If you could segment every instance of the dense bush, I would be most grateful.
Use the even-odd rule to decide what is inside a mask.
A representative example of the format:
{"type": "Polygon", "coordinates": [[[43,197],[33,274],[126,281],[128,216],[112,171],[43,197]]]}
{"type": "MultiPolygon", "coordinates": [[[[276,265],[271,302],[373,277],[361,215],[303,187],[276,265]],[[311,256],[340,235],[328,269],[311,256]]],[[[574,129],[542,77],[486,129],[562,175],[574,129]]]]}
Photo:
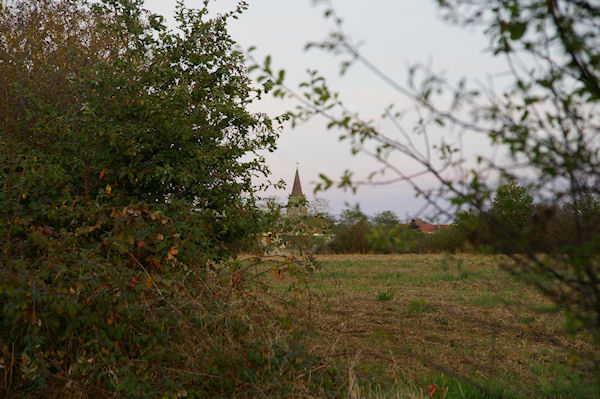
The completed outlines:
{"type": "Polygon", "coordinates": [[[163,261],[152,266],[144,266],[136,260],[138,251],[146,251],[146,245],[131,250],[120,241],[82,245],[95,231],[80,236],[35,230],[30,233],[32,245],[45,250],[38,260],[15,260],[7,264],[1,275],[0,301],[3,316],[0,321],[3,369],[0,397],[123,397],[147,398],[162,397],[254,397],[258,395],[287,396],[291,390],[325,396],[340,383],[336,374],[315,373],[312,381],[295,379],[298,373],[307,373],[320,364],[321,360],[304,349],[301,336],[295,336],[294,330],[280,329],[281,318],[264,299],[248,297],[243,282],[245,275],[239,267],[213,264],[215,271],[211,273],[183,262],[183,251],[190,248],[176,237],[177,220],[155,218],[144,209],[130,207],[109,216],[114,219],[113,229],[107,237],[127,236],[130,229],[165,232],[164,242],[156,232],[142,242],[152,247],[174,240],[181,244],[179,253],[171,249],[163,261]]]}
{"type": "Polygon", "coordinates": [[[0,6],[0,78],[2,133],[0,145],[0,314],[0,397],[221,397],[269,395],[284,396],[292,391],[326,397],[337,377],[335,372],[313,373],[311,381],[293,376],[290,370],[307,373],[320,360],[303,349],[300,337],[278,327],[280,318],[264,298],[249,295],[244,286],[245,272],[241,265],[231,259],[229,247],[238,237],[255,233],[260,229],[251,176],[269,172],[257,150],[273,150],[276,136],[267,117],[246,112],[246,106],[256,95],[245,75],[242,56],[236,52],[224,26],[228,18],[236,17],[241,10],[210,19],[205,8],[191,11],[180,6],[177,12],[178,30],[168,31],[160,16],[145,13],[137,1],[106,0],[101,2],[43,0],[34,2],[18,1],[9,7],[0,6]]]}
{"type": "MultiPolygon", "coordinates": [[[[202,238],[207,249],[202,253],[221,256],[222,244],[252,226],[251,217],[239,218],[254,211],[251,175],[268,172],[260,157],[247,156],[245,163],[238,161],[242,155],[273,148],[275,137],[270,121],[263,116],[249,113],[244,109],[254,95],[244,72],[242,55],[232,50],[233,43],[225,30],[225,20],[233,14],[207,20],[206,10],[178,10],[179,32],[168,32],[160,17],[143,13],[138,2],[114,1],[90,5],[83,1],[17,2],[16,6],[3,8],[0,19],[3,45],[0,52],[3,100],[0,104],[3,121],[3,135],[0,160],[4,178],[0,196],[2,214],[9,217],[29,218],[33,224],[71,231],[82,225],[95,225],[94,214],[113,207],[127,206],[142,201],[152,205],[185,202],[197,212],[188,225],[202,221],[192,233],[202,238]]],[[[9,249],[14,238],[9,228],[4,237],[9,249]]]]}
{"type": "Polygon", "coordinates": [[[372,248],[367,238],[367,235],[371,226],[366,216],[358,210],[351,210],[347,209],[341,214],[333,229],[334,238],[329,245],[332,251],[336,253],[370,253],[372,248]]]}

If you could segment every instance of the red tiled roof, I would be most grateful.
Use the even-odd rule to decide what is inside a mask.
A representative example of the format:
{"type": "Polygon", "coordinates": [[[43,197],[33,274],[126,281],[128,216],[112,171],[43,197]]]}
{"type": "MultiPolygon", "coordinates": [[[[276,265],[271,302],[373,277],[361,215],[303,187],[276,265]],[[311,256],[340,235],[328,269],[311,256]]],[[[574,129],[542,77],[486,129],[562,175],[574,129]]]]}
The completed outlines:
{"type": "Polygon", "coordinates": [[[419,226],[419,230],[425,233],[429,233],[434,232],[437,230],[437,226],[428,223],[424,223],[419,226]]]}

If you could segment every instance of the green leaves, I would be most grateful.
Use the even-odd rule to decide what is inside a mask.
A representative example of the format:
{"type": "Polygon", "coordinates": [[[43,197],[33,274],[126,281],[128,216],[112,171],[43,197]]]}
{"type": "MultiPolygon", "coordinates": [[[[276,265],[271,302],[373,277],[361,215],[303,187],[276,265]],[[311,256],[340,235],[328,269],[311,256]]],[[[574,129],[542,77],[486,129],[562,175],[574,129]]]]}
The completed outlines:
{"type": "MultiPolygon", "coordinates": [[[[14,153],[1,162],[8,167],[10,185],[0,187],[1,194],[12,193],[0,205],[4,211],[18,207],[23,214],[50,215],[66,206],[92,203],[101,206],[126,206],[139,200],[156,203],[179,200],[212,212],[227,214],[226,209],[252,206],[252,175],[269,173],[264,161],[256,155],[242,165],[240,158],[264,149],[271,151],[276,147],[276,134],[268,117],[247,112],[246,107],[252,100],[252,90],[244,73],[242,54],[233,49],[233,42],[226,31],[223,17],[207,19],[205,9],[197,10],[177,9],[180,34],[165,30],[163,18],[157,15],[146,15],[137,2],[116,1],[87,7],[87,2],[42,2],[36,16],[48,21],[36,37],[28,26],[35,14],[32,8],[26,5],[4,13],[0,22],[21,21],[2,30],[8,43],[15,44],[26,36],[22,57],[6,51],[2,56],[13,61],[0,65],[3,76],[9,77],[2,88],[7,95],[0,108],[7,118],[12,134],[2,152],[6,157],[9,146],[14,153]],[[35,40],[51,41],[56,37],[70,37],[69,41],[56,42],[53,55],[35,40]],[[14,160],[27,159],[27,167],[8,164],[14,160]],[[40,161],[35,165],[30,161],[34,152],[40,161]],[[32,99],[23,102],[23,93],[32,99]],[[23,65],[30,62],[30,73],[23,65]],[[115,14],[112,6],[123,12],[115,14]],[[22,187],[17,196],[16,186],[22,187]]],[[[225,218],[212,228],[227,230],[225,218]]],[[[267,81],[264,90],[271,90],[274,81],[267,81]]],[[[279,81],[285,77],[280,71],[279,81]]]]}
{"type": "Polygon", "coordinates": [[[177,11],[178,30],[168,31],[161,16],[146,14],[140,1],[112,0],[90,4],[84,0],[42,0],[1,10],[0,14],[0,76],[0,114],[4,122],[0,147],[0,238],[3,262],[0,271],[0,355],[9,361],[13,382],[6,396],[41,396],[77,386],[84,396],[158,397],[183,394],[182,386],[193,386],[196,396],[205,396],[213,382],[181,372],[169,374],[164,365],[192,367],[204,377],[213,365],[223,376],[231,373],[223,367],[189,360],[186,350],[173,351],[175,343],[189,342],[189,347],[203,348],[216,331],[228,331],[217,320],[226,300],[219,284],[204,285],[207,267],[216,267],[232,256],[227,245],[263,227],[253,221],[257,211],[252,175],[269,175],[263,158],[252,154],[275,148],[277,137],[267,116],[250,114],[246,108],[253,99],[253,89],[244,73],[243,56],[235,50],[226,29],[226,19],[235,17],[241,9],[210,19],[206,7],[191,11],[180,5],[177,11]],[[13,352],[4,352],[6,342],[13,352]]]}
{"type": "Polygon", "coordinates": [[[512,22],[508,24],[507,30],[509,31],[511,40],[515,41],[519,40],[525,35],[527,28],[527,23],[525,22],[520,22],[516,21],[518,22],[512,22]]]}

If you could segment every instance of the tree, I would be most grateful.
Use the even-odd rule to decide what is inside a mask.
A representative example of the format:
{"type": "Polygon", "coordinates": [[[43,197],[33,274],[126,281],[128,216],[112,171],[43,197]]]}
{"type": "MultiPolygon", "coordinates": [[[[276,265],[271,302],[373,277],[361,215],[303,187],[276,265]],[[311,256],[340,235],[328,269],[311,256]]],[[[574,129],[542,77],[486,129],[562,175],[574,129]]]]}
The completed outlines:
{"type": "Polygon", "coordinates": [[[393,211],[387,210],[378,213],[373,217],[372,221],[374,225],[387,226],[396,226],[399,222],[399,218],[393,211]]]}
{"type": "Polygon", "coordinates": [[[533,198],[529,195],[524,187],[513,181],[508,183],[504,184],[499,187],[492,203],[491,212],[500,223],[514,229],[521,229],[527,226],[533,212],[533,198]]]}
{"type": "Polygon", "coordinates": [[[492,235],[488,241],[496,241],[495,246],[499,247],[505,252],[513,252],[517,250],[526,250],[529,244],[528,240],[529,232],[527,229],[531,224],[531,219],[534,211],[533,198],[529,195],[524,187],[518,185],[514,180],[499,187],[492,203],[492,207],[489,212],[489,221],[490,225],[488,228],[492,235]]]}
{"type": "Polygon", "coordinates": [[[406,231],[406,226],[401,224],[398,217],[394,212],[387,210],[379,213],[374,216],[371,221],[371,227],[367,236],[368,242],[374,252],[381,253],[408,252],[409,248],[405,239],[407,236],[406,231]]]}
{"type": "Polygon", "coordinates": [[[334,228],[334,238],[330,245],[335,253],[366,253],[370,251],[371,247],[367,238],[371,226],[368,221],[368,217],[358,209],[345,209],[340,215],[337,223],[334,228]]]}
{"type": "Polygon", "coordinates": [[[321,216],[331,218],[331,209],[329,201],[323,198],[314,198],[308,202],[308,214],[314,216],[321,216]]]}
{"type": "MultiPolygon", "coordinates": [[[[196,11],[177,6],[178,30],[168,30],[160,16],[146,13],[139,0],[41,0],[15,2],[9,7],[0,6],[0,243],[0,351],[3,368],[12,381],[0,387],[0,396],[13,397],[172,397],[193,388],[194,395],[211,396],[211,388],[228,397],[230,393],[210,377],[213,373],[241,378],[236,372],[196,361],[187,350],[175,350],[177,342],[192,347],[204,347],[214,333],[228,335],[227,327],[212,325],[226,307],[228,324],[242,330],[220,292],[224,289],[206,279],[208,269],[219,270],[230,256],[225,245],[240,235],[255,231],[255,189],[250,178],[269,172],[258,151],[274,149],[276,135],[267,116],[249,113],[245,108],[258,94],[246,77],[242,54],[236,51],[225,27],[228,19],[237,17],[244,7],[211,19],[206,6],[196,11]]],[[[234,352],[215,345],[214,354],[238,363],[248,357],[228,341],[234,352]]],[[[242,344],[259,349],[251,340],[242,344]]],[[[239,283],[239,275],[225,290],[239,283]]]]}
{"type": "MultiPolygon", "coordinates": [[[[1,212],[5,215],[32,215],[36,222],[58,229],[69,226],[73,213],[88,211],[90,207],[123,206],[139,201],[149,204],[180,204],[196,210],[196,214],[211,231],[206,231],[206,242],[218,247],[220,241],[239,233],[232,225],[224,229],[220,227],[229,222],[237,223],[238,215],[252,208],[253,194],[252,175],[269,173],[257,150],[274,148],[275,136],[268,117],[247,112],[246,107],[252,100],[253,92],[245,75],[242,54],[233,50],[233,43],[225,29],[226,20],[242,10],[206,21],[206,9],[194,11],[178,7],[179,32],[168,31],[160,16],[143,13],[140,2],[114,1],[92,4],[85,2],[57,2],[47,0],[31,4],[21,2],[2,10],[1,90],[4,94],[0,112],[3,116],[2,162],[6,180],[2,188],[1,212]],[[255,153],[246,160],[240,161],[242,155],[255,153]]],[[[12,238],[5,236],[3,241],[10,243],[12,238]]]]}
{"type": "MultiPolygon", "coordinates": [[[[407,182],[437,215],[451,219],[462,210],[481,212],[487,210],[498,181],[511,178],[526,185],[534,198],[551,206],[561,206],[568,202],[576,209],[589,196],[597,198],[600,193],[597,171],[600,166],[600,154],[597,134],[600,118],[596,110],[600,97],[600,30],[600,7],[593,1],[541,0],[438,0],[437,5],[449,22],[482,28],[489,39],[492,55],[504,58],[511,73],[507,89],[499,92],[491,87],[478,87],[466,80],[451,82],[422,64],[409,67],[406,86],[395,77],[389,76],[367,59],[344,29],[343,20],[329,4],[323,14],[332,21],[334,29],[328,38],[307,45],[344,57],[339,67],[342,75],[355,64],[359,63],[402,96],[412,101],[414,112],[410,118],[405,110],[398,111],[393,104],[381,111],[395,131],[376,120],[367,120],[344,103],[343,96],[328,85],[326,77],[313,70],[297,90],[288,88],[281,78],[284,74],[273,70],[269,59],[262,69],[262,78],[276,84],[275,96],[295,98],[301,105],[287,114],[294,123],[320,114],[327,119],[327,127],[341,129],[343,138],[349,138],[355,152],[362,151],[375,157],[393,177],[388,180],[407,182]],[[491,148],[504,150],[508,156],[499,160],[484,151],[467,160],[461,153],[461,142],[470,135],[488,137],[491,148]],[[409,175],[390,161],[390,152],[402,154],[422,169],[409,175]],[[427,174],[436,179],[440,185],[433,188],[422,186],[417,178],[427,174]],[[458,133],[440,135],[440,131],[458,133]]],[[[600,341],[600,246],[598,234],[586,234],[582,214],[571,213],[574,228],[573,242],[550,257],[541,257],[528,245],[505,268],[534,285],[551,298],[600,341]]],[[[338,186],[354,186],[349,171],[338,182],[338,186]]],[[[335,183],[325,175],[319,188],[326,189],[335,183]]],[[[504,247],[489,241],[489,247],[502,252],[504,247]]]]}

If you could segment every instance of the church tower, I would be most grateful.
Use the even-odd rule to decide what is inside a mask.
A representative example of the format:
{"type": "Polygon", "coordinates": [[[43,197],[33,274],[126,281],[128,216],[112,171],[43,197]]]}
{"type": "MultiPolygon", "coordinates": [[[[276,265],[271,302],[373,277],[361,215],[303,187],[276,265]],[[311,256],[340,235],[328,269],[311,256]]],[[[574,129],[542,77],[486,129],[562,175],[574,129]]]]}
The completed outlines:
{"type": "Polygon", "coordinates": [[[287,213],[287,217],[301,217],[307,215],[306,198],[302,192],[299,175],[298,168],[296,168],[296,171],[292,191],[288,198],[287,213]]]}

